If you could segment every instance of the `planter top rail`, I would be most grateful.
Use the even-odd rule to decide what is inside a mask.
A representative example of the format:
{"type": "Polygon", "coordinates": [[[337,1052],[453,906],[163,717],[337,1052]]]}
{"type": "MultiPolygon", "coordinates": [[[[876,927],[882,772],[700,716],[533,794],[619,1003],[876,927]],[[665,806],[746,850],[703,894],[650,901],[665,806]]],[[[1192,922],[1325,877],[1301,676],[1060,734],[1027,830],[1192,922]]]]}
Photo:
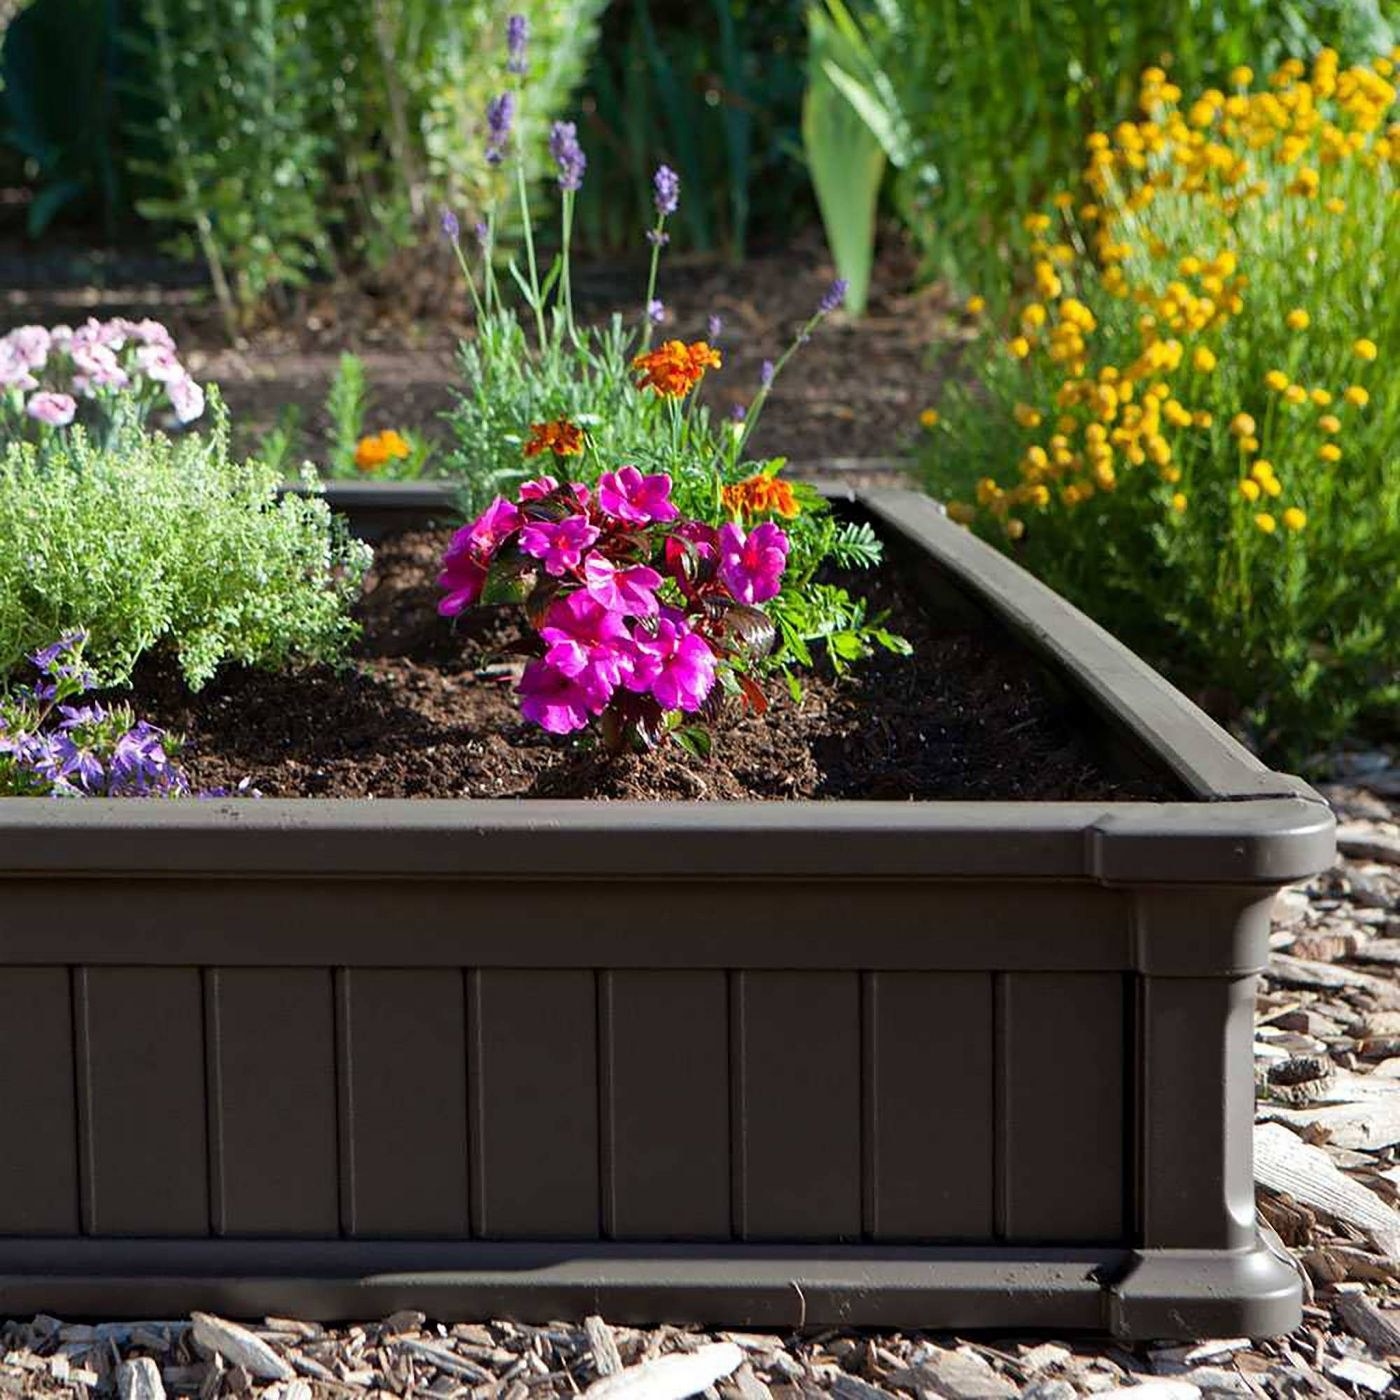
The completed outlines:
{"type": "MultiPolygon", "coordinates": [[[[1271,771],[1126,647],[1008,559],[954,523],[925,495],[897,487],[856,490],[828,481],[824,489],[868,515],[891,543],[919,553],[951,586],[1008,629],[1083,696],[1131,747],[1176,778],[1190,797],[1179,802],[618,802],[454,799],[374,800],[314,799],[153,802],[0,800],[0,873],[180,873],[476,876],[525,874],[614,878],[634,874],[636,844],[619,837],[646,838],[647,873],[744,877],[883,876],[1093,880],[1098,883],[1286,883],[1327,866],[1334,824],[1324,801],[1299,779],[1271,771]]],[[[454,517],[457,486],[449,482],[329,482],[325,497],[370,534],[454,517]]]]}

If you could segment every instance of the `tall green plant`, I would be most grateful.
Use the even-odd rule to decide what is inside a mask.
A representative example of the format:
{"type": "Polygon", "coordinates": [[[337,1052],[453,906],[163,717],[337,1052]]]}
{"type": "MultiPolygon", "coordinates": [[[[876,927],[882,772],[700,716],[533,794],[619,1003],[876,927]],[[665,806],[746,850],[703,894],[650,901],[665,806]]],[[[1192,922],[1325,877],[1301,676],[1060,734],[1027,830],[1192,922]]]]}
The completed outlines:
{"type": "Polygon", "coordinates": [[[147,57],[162,108],[157,127],[164,157],[141,163],[144,174],[165,184],[164,192],[138,204],[141,214],[176,225],[180,250],[203,255],[231,333],[249,309],[274,288],[302,285],[312,272],[332,264],[325,194],[324,141],[315,129],[311,53],[306,40],[307,14],[303,0],[144,0],[148,35],[130,39],[147,57]]]}
{"type": "Polygon", "coordinates": [[[663,0],[619,0],[604,17],[603,36],[582,91],[580,121],[590,144],[590,179],[579,201],[581,235],[592,248],[632,248],[648,216],[652,162],[659,157],[677,171],[688,194],[672,235],[689,248],[741,258],[754,237],[789,238],[795,216],[806,217],[805,180],[798,155],[804,22],[800,6],[767,4],[757,0],[717,0],[682,6],[663,0]]]}

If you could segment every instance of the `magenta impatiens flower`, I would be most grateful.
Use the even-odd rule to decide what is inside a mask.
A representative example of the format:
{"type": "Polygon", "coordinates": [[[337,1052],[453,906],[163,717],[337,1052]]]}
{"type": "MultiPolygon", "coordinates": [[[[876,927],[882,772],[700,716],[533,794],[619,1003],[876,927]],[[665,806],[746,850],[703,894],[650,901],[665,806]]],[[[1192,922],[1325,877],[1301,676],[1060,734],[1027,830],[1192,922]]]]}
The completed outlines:
{"type": "Polygon", "coordinates": [[[668,607],[662,609],[650,630],[635,633],[636,659],[632,675],[623,682],[630,690],[651,694],[663,710],[697,711],[708,697],[716,678],[716,658],[709,644],[693,630],[683,613],[668,607]]]}
{"type": "Polygon", "coordinates": [[[455,616],[479,599],[485,582],[490,561],[502,545],[522,524],[519,509],[498,495],[479,517],[455,533],[446,553],[438,584],[447,591],[438,604],[438,612],[445,616],[455,616]]]}
{"type": "Polygon", "coordinates": [[[745,604],[756,605],[772,599],[780,590],[789,547],[786,533],[770,522],[762,522],[746,535],[739,525],[729,522],[720,528],[720,577],[735,599],[745,604]]]}
{"type": "Polygon", "coordinates": [[[611,691],[600,684],[592,673],[585,671],[577,677],[569,677],[545,659],[529,662],[522,674],[518,689],[521,699],[521,713],[550,733],[566,734],[585,728],[593,718],[602,713],[611,698],[611,691]]]}
{"type": "Polygon", "coordinates": [[[655,594],[662,581],[658,572],[644,564],[621,568],[605,556],[592,554],[583,562],[584,584],[587,594],[606,609],[641,617],[655,614],[659,607],[655,594]]]}
{"type": "Polygon", "coordinates": [[[697,519],[684,519],[670,499],[672,480],[627,466],[601,475],[596,491],[546,476],[524,483],[514,504],[498,496],[478,518],[456,532],[442,562],[440,613],[451,616],[482,600],[519,602],[538,642],[517,686],[523,715],[553,734],[570,735],[598,720],[601,742],[612,750],[653,747],[673,736],[693,746],[693,722],[681,718],[703,713],[720,680],[752,710],[767,707],[748,671],[767,656],[774,634],[746,613],[776,593],[787,562],[788,537],[767,521],[746,536],[735,524],[719,528],[697,519]]]}
{"type": "Polygon", "coordinates": [[[32,395],[25,406],[25,411],[29,416],[37,421],[53,427],[62,427],[72,423],[76,412],[76,401],[67,394],[48,392],[39,392],[32,395]]]}
{"type": "Polygon", "coordinates": [[[634,661],[633,638],[621,614],[605,607],[585,592],[575,592],[551,604],[539,634],[548,645],[545,660],[564,675],[576,679],[588,676],[596,689],[605,689],[609,699],[616,688],[632,670],[634,661]]]}
{"type": "Polygon", "coordinates": [[[520,534],[520,547],[526,553],[541,560],[548,575],[558,577],[579,568],[583,552],[597,540],[601,532],[583,516],[569,516],[562,520],[534,522],[525,525],[520,534]]]}
{"type": "Polygon", "coordinates": [[[645,476],[634,466],[623,466],[615,472],[606,472],[600,477],[598,485],[598,503],[604,513],[626,523],[644,525],[674,520],[679,516],[679,509],[669,500],[672,484],[670,476],[663,473],[645,476]]]}

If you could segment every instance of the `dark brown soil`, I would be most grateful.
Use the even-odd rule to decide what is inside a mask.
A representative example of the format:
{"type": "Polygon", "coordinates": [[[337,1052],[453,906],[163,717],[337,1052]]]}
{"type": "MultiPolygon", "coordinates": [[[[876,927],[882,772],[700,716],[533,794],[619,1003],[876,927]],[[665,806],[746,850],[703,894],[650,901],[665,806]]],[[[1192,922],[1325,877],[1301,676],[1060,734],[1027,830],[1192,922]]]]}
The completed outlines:
{"type": "MultiPolygon", "coordinates": [[[[154,315],[171,325],[188,365],[202,378],[221,385],[242,444],[251,451],[289,405],[297,408],[306,437],[300,449],[320,458],[327,428],[323,400],[343,349],[363,356],[372,392],[367,429],[409,428],[446,442],[448,431],[441,419],[461,382],[455,347],[471,330],[468,300],[453,262],[440,247],[416,250],[376,277],[313,286],[247,336],[246,345],[231,348],[198,269],[156,258],[59,251],[46,258],[27,248],[14,254],[0,244],[0,330],[23,321],[74,321],[90,315],[154,315]]],[[[914,292],[915,264],[896,237],[885,242],[875,269],[868,315],[859,320],[833,315],[786,370],[752,442],[756,455],[784,454],[799,464],[836,457],[898,456],[918,433],[917,413],[938,398],[938,382],[961,331],[940,288],[914,292]]],[[[763,360],[776,359],[814,308],[835,274],[819,234],[808,229],[784,249],[761,251],[740,266],[681,255],[664,261],[659,291],[668,309],[667,332],[689,338],[704,336],[711,313],[723,317],[724,368],[706,382],[706,399],[719,415],[753,398],[763,360]]],[[[603,320],[615,310],[635,318],[645,290],[645,262],[582,262],[575,272],[575,295],[583,317],[603,320]]]]}
{"type": "Polygon", "coordinates": [[[248,778],[266,796],[701,798],[1032,799],[1164,799],[1181,796],[1162,781],[1118,777],[1095,755],[1076,714],[1050,695],[1036,666],[994,633],[951,629],[895,588],[891,571],[862,581],[893,627],[915,644],[912,658],[880,655],[843,680],[823,674],[809,678],[800,705],[777,679],[768,686],[772,705],[765,718],[734,712],[721,718],[710,758],[696,758],[674,744],[647,755],[608,756],[583,740],[552,737],[520,717],[512,683],[523,663],[515,617],[507,612],[478,613],[453,626],[437,616],[435,578],[447,531],[406,534],[381,545],[360,611],[365,630],[353,666],[340,672],[322,666],[289,675],[231,669],[194,698],[157,666],[138,677],[139,710],[147,718],[189,736],[181,758],[197,788],[231,787],[248,778]]]}

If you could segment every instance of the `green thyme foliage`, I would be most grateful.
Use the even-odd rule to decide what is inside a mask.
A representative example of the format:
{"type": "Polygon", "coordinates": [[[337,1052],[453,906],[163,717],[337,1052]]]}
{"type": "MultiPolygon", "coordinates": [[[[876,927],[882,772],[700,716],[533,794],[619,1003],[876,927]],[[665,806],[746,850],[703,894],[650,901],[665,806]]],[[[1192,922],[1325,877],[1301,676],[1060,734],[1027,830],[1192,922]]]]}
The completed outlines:
{"type": "Polygon", "coordinates": [[[349,540],[323,501],[291,495],[279,498],[280,473],[262,462],[229,459],[227,416],[214,398],[212,432],[176,439],[133,431],[107,450],[99,449],[78,429],[41,447],[11,443],[0,460],[0,672],[63,633],[80,628],[89,634],[86,659],[103,684],[123,683],[142,654],[158,648],[171,651],[191,688],[204,686],[221,663],[232,661],[273,668],[339,656],[355,631],[348,612],[369,561],[368,548],[349,540]]]}

